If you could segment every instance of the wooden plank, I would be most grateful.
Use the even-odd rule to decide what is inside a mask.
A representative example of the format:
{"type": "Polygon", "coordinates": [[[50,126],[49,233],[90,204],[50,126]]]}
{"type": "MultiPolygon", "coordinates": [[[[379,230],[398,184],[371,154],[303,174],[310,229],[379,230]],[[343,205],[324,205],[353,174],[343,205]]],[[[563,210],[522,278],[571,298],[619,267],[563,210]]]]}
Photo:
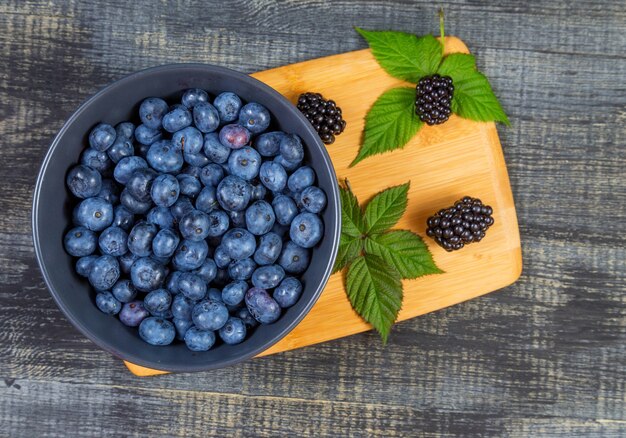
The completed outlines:
{"type": "MultiPolygon", "coordinates": [[[[404,282],[404,302],[398,320],[404,320],[468,300],[511,284],[521,275],[521,250],[516,214],[505,163],[494,123],[478,123],[454,116],[444,125],[423,128],[404,149],[367,159],[349,169],[361,142],[365,113],[382,92],[391,88],[408,84],[389,76],[367,49],[313,60],[253,74],[258,79],[270,85],[292,101],[296,101],[299,94],[306,91],[316,91],[333,98],[342,109],[348,128],[328,149],[339,179],[348,178],[361,203],[383,188],[411,181],[408,210],[396,228],[410,229],[424,236],[426,218],[435,211],[449,205],[465,195],[476,196],[493,206],[495,223],[484,240],[453,253],[447,253],[427,238],[436,262],[446,273],[404,282]]],[[[371,329],[353,310],[346,296],[342,272],[331,277],[318,302],[298,326],[282,340],[260,355],[268,355],[347,336],[371,329]]],[[[448,53],[468,51],[464,43],[456,38],[448,36],[445,47],[448,53]]],[[[138,375],[153,375],[155,371],[127,363],[132,372],[138,375]]]]}

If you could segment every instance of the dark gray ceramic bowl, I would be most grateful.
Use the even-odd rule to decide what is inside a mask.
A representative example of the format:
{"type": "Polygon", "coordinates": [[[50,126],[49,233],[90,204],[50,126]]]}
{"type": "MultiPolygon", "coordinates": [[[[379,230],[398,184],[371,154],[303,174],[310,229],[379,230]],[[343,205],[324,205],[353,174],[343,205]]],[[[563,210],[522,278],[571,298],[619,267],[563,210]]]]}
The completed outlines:
{"type": "Polygon", "coordinates": [[[38,176],[33,203],[33,236],[36,255],[46,283],[59,308],[82,333],[102,348],[121,358],[142,366],[163,370],[183,372],[205,370],[227,366],[257,355],[281,339],[299,323],[315,303],[327,282],[336,256],[340,234],[340,204],[335,172],[325,148],[314,130],[297,108],[276,91],[256,79],[229,69],[204,64],[179,64],[152,68],[127,76],[103,89],[81,106],[64,125],[54,140],[45,158],[38,176]],[[137,122],[138,106],[144,98],[152,96],[162,97],[171,102],[180,98],[182,91],[191,87],[203,88],[214,94],[227,90],[235,92],[247,101],[256,101],[266,106],[273,115],[274,128],[298,134],[306,145],[306,162],[315,169],[321,188],[327,193],[328,205],[323,214],[325,229],[323,241],[312,252],[311,265],[303,276],[304,292],[297,304],[286,310],[276,323],[259,327],[241,344],[234,346],[221,345],[207,352],[197,353],[189,351],[183,343],[157,348],[145,343],[139,337],[136,328],[127,328],[116,319],[99,312],[94,303],[95,294],[87,281],[74,273],[74,260],[64,252],[62,240],[70,225],[72,208],[75,203],[64,185],[65,177],[69,168],[78,161],[80,153],[86,147],[89,130],[99,122],[106,122],[113,125],[126,120],[137,122]]]}

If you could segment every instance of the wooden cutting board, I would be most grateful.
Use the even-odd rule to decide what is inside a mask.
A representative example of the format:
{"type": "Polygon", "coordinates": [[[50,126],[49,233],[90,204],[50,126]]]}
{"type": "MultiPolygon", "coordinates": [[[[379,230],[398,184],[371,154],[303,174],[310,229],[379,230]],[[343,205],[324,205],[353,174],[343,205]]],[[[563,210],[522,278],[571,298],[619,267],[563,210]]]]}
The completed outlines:
{"type": "MultiPolygon", "coordinates": [[[[342,109],[347,128],[328,149],[339,179],[348,178],[361,204],[383,188],[411,181],[407,212],[395,228],[410,229],[425,237],[425,221],[428,216],[466,195],[477,197],[493,207],[495,223],[480,243],[472,244],[457,252],[447,253],[428,238],[424,237],[437,264],[446,273],[404,282],[404,301],[398,322],[453,305],[505,287],[518,279],[522,268],[521,247],[515,208],[505,163],[495,124],[474,122],[453,116],[444,125],[422,128],[416,137],[403,149],[368,158],[352,168],[347,168],[357,154],[362,138],[365,114],[379,96],[387,89],[408,84],[387,75],[367,49],[303,62],[257,73],[251,75],[273,87],[295,103],[300,93],[313,90],[335,100],[342,109]]],[[[260,355],[269,355],[347,336],[372,329],[353,310],[345,293],[342,273],[332,275],[318,302],[298,326],[282,340],[260,355]]],[[[454,37],[446,37],[446,53],[469,52],[464,42],[454,37]]],[[[125,363],[134,375],[145,376],[165,373],[125,363]]],[[[392,331],[388,342],[394,342],[392,331]]]]}

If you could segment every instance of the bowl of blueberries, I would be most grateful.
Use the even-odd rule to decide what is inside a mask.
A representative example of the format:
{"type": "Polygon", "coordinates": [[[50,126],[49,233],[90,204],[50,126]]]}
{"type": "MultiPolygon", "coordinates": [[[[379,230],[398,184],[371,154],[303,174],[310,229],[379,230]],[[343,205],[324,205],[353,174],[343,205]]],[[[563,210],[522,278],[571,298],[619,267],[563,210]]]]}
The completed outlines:
{"type": "Polygon", "coordinates": [[[299,110],[277,91],[250,76],[222,67],[200,64],[178,64],[151,68],[125,77],[96,93],[71,116],[54,139],[39,172],[33,202],[33,237],[36,254],[44,279],[58,306],[79,330],[100,347],[125,360],[141,366],[168,371],[201,371],[231,365],[262,353],[289,333],[316,303],[332,271],[340,239],[341,211],[336,177],[330,158],[316,131],[299,110]]]}

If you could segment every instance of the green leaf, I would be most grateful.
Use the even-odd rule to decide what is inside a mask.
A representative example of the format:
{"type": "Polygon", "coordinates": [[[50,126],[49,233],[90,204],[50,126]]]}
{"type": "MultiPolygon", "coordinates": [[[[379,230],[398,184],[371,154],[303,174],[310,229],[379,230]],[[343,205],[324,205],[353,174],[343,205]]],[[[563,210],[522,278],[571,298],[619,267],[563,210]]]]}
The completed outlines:
{"type": "Polygon", "coordinates": [[[368,235],[382,232],[394,226],[402,216],[406,209],[408,200],[407,195],[410,183],[405,184],[388,188],[377,194],[368,204],[365,211],[365,216],[368,227],[368,235]]]}
{"type": "Polygon", "coordinates": [[[454,92],[451,105],[452,111],[461,117],[468,119],[479,121],[499,121],[504,123],[510,125],[509,121],[492,90],[487,78],[481,73],[476,71],[463,75],[459,80],[454,80],[454,92]]]}
{"type": "Polygon", "coordinates": [[[338,250],[338,254],[333,269],[333,273],[338,272],[350,263],[357,257],[360,256],[363,251],[364,240],[362,238],[350,236],[342,233],[338,250]]]}
{"type": "Polygon", "coordinates": [[[441,61],[442,55],[442,47],[439,41],[430,34],[419,38],[412,34],[390,31],[367,31],[356,27],[357,32],[366,39],[376,60],[390,75],[403,80],[416,83],[424,76],[434,74],[441,61]]]}
{"type": "Polygon", "coordinates": [[[465,78],[476,70],[475,59],[473,55],[470,54],[454,53],[444,57],[442,62],[437,72],[442,76],[450,76],[454,83],[465,78]]]}
{"type": "Polygon", "coordinates": [[[357,258],[350,266],[347,276],[347,292],[351,303],[356,312],[360,315],[378,331],[384,343],[386,343],[391,328],[397,317],[402,304],[403,294],[399,273],[379,257],[372,255],[366,255],[357,258]]]}
{"type": "Polygon", "coordinates": [[[394,230],[383,234],[369,236],[366,240],[365,245],[365,249],[368,254],[373,254],[383,259],[397,270],[403,279],[414,279],[425,275],[443,273],[435,264],[428,248],[421,238],[421,237],[410,231],[404,230],[394,230]]]}
{"type": "Polygon", "coordinates": [[[366,231],[366,226],[362,209],[360,207],[356,196],[348,189],[340,187],[340,194],[342,213],[342,233],[348,236],[360,238],[366,231]]]}
{"type": "Polygon", "coordinates": [[[353,166],[367,157],[400,148],[404,147],[409,140],[416,134],[423,124],[415,114],[415,89],[402,87],[388,90],[379,97],[366,116],[364,132],[364,141],[357,156],[349,166],[353,166]]]}

